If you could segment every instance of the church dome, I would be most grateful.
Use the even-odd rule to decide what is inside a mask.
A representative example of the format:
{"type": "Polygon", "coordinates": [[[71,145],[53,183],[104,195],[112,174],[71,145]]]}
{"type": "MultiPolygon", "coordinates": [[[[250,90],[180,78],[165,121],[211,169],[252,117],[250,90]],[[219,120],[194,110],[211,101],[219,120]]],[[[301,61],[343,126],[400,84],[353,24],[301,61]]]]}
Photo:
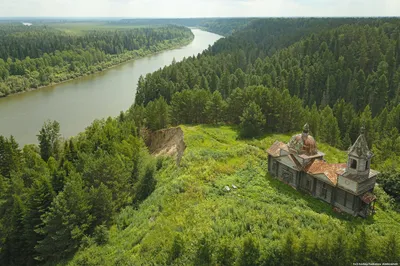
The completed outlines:
{"type": "Polygon", "coordinates": [[[288,144],[289,151],[300,155],[303,154],[310,156],[315,155],[318,153],[316,142],[314,138],[310,135],[309,134],[309,128],[308,124],[306,124],[303,129],[303,133],[299,134],[293,136],[288,144]]]}

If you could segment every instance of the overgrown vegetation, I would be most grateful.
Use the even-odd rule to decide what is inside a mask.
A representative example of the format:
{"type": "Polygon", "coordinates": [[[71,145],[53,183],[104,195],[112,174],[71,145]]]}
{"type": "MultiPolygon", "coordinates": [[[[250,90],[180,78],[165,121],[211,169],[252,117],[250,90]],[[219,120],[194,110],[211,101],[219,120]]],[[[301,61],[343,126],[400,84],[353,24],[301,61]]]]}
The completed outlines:
{"type": "MultiPolygon", "coordinates": [[[[391,209],[384,209],[385,197],[379,197],[376,214],[366,219],[335,213],[330,205],[296,190],[267,175],[267,157],[265,149],[277,139],[288,141],[291,135],[269,135],[253,140],[239,140],[238,130],[225,126],[216,127],[206,126],[182,126],[187,147],[179,168],[172,159],[165,159],[158,176],[156,190],[136,210],[130,207],[125,208],[116,219],[116,224],[110,228],[110,241],[102,246],[94,244],[79,251],[67,265],[108,265],[117,262],[124,264],[143,265],[216,265],[344,265],[357,261],[397,261],[399,254],[398,245],[400,230],[400,215],[391,209]],[[398,248],[391,249],[395,241],[398,248]]],[[[326,159],[331,162],[346,160],[346,153],[322,144],[318,147],[327,153],[326,159]]]]}

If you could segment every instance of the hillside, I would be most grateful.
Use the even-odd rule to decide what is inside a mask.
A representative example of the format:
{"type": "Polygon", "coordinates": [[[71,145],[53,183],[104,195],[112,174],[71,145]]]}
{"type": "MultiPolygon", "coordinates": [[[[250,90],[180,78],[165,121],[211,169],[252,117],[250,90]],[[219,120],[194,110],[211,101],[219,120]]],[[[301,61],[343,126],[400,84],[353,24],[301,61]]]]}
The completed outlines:
{"type": "Polygon", "coordinates": [[[378,178],[386,191],[400,202],[400,156],[400,45],[399,18],[300,18],[296,19],[280,18],[254,20],[247,26],[227,37],[219,40],[202,54],[171,65],[140,79],[134,105],[153,106],[162,99],[170,106],[172,125],[223,122],[239,125],[242,117],[250,105],[260,113],[261,131],[273,133],[285,133],[293,131],[308,122],[315,138],[345,151],[357,138],[361,127],[365,127],[368,144],[375,155],[373,166],[383,173],[378,178]],[[190,100],[192,105],[184,104],[190,100]]]}
{"type": "MultiPolygon", "coordinates": [[[[383,261],[389,234],[400,235],[400,215],[387,209],[386,196],[378,187],[379,202],[376,214],[366,220],[336,213],[325,203],[299,192],[284,184],[271,178],[266,172],[267,166],[267,156],[265,149],[277,139],[288,141],[291,135],[269,135],[253,140],[238,140],[237,131],[231,127],[193,126],[182,126],[187,147],[179,168],[172,159],[165,159],[157,176],[157,185],[155,191],[136,210],[131,207],[126,208],[117,216],[116,223],[109,231],[109,241],[103,245],[97,245],[91,240],[87,241],[87,247],[81,248],[67,265],[162,265],[168,262],[177,265],[197,264],[209,254],[212,264],[219,263],[233,251],[232,261],[243,262],[243,241],[252,239],[260,253],[260,262],[271,265],[289,262],[280,260],[292,247],[293,260],[297,260],[300,254],[313,260],[315,264],[332,263],[357,259],[360,255],[359,244],[360,240],[375,261],[383,261]],[[340,234],[345,238],[343,246],[336,250],[335,240],[340,234]],[[367,233],[367,240],[359,238],[362,228],[367,233]],[[288,235],[292,236],[294,242],[288,246],[288,235]],[[333,256],[334,252],[345,254],[342,258],[333,256]],[[312,246],[313,253],[307,253],[312,246]],[[225,186],[229,186],[230,191],[225,190],[225,186]],[[307,251],[302,243],[307,243],[307,251]]],[[[346,153],[320,143],[319,148],[326,153],[326,159],[330,162],[346,161],[346,153]]]]}
{"type": "MultiPolygon", "coordinates": [[[[114,118],[96,120],[76,137],[66,140],[60,137],[60,124],[56,121],[47,121],[38,134],[39,145],[28,145],[20,149],[13,136],[0,138],[0,264],[9,265],[55,265],[330,265],[350,265],[355,262],[399,262],[400,213],[400,87],[400,44],[399,19],[391,18],[317,18],[260,19],[220,40],[201,54],[171,64],[139,79],[135,102],[129,110],[114,118]],[[287,142],[293,133],[298,133],[305,123],[309,124],[303,131],[308,137],[300,147],[313,147],[316,139],[327,161],[333,163],[346,162],[346,149],[363,135],[348,172],[364,186],[366,176],[370,182],[364,187],[377,196],[376,214],[363,219],[335,212],[332,207],[308,195],[301,193],[269,176],[266,149],[277,139],[287,142]],[[174,159],[149,155],[173,152],[184,151],[178,165],[174,159]],[[382,172],[376,179],[369,176],[369,167],[382,172]],[[170,128],[179,125],[183,131],[170,128]]],[[[188,28],[171,26],[176,34],[190,32],[188,28]]],[[[344,194],[344,204],[358,206],[344,194]]]]}

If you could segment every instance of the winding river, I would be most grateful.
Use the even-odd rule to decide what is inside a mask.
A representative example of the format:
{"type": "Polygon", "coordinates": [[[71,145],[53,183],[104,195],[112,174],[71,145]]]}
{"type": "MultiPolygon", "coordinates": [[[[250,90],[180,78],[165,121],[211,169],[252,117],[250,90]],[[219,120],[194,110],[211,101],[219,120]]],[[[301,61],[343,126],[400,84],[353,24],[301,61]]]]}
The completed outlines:
{"type": "Polygon", "coordinates": [[[145,75],[170,64],[174,58],[179,61],[186,57],[198,54],[223,36],[218,35],[197,29],[192,29],[195,36],[194,42],[181,48],[162,52],[155,55],[122,64],[109,70],[68,82],[0,99],[0,135],[7,136],[13,135],[20,145],[37,143],[37,135],[44,122],[48,119],[60,122],[62,136],[66,138],[72,136],[85,129],[93,120],[118,115],[122,110],[126,110],[133,104],[138,80],[141,75],[145,75]]]}

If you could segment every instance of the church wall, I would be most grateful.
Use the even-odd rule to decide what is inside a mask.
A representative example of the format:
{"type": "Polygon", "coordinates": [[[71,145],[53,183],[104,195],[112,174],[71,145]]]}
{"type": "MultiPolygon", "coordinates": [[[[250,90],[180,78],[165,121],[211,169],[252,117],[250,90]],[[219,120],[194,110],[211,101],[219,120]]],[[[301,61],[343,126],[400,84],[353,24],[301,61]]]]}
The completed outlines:
{"type": "Polygon", "coordinates": [[[294,170],[290,168],[285,165],[281,164],[279,164],[278,177],[284,182],[296,187],[296,183],[297,171],[294,170]]]}
{"type": "Polygon", "coordinates": [[[346,192],[344,190],[340,189],[336,189],[335,198],[335,203],[340,204],[342,206],[346,205],[345,204],[345,194],[346,192]]]}
{"type": "Polygon", "coordinates": [[[301,189],[311,193],[313,192],[313,190],[315,178],[307,174],[304,174],[300,180],[300,187],[301,189]]]}
{"type": "Polygon", "coordinates": [[[339,176],[338,179],[338,187],[345,189],[349,191],[351,191],[355,193],[357,192],[357,182],[354,181],[350,179],[343,176],[339,176]]]}
{"type": "Polygon", "coordinates": [[[277,176],[279,172],[279,168],[280,164],[276,159],[269,155],[269,159],[268,166],[269,172],[273,177],[277,177],[277,176]]]}
{"type": "Polygon", "coordinates": [[[373,178],[368,179],[363,182],[358,184],[358,193],[362,194],[363,193],[368,191],[374,188],[376,181],[376,177],[371,177],[373,178]]]}
{"type": "Polygon", "coordinates": [[[345,207],[349,209],[352,209],[353,211],[353,204],[355,200],[354,199],[354,195],[351,194],[346,192],[346,200],[345,207]]]}
{"type": "Polygon", "coordinates": [[[333,189],[333,187],[321,181],[317,180],[316,183],[316,191],[315,196],[329,203],[331,203],[332,199],[333,189]]]}
{"type": "Polygon", "coordinates": [[[354,195],[339,188],[336,188],[335,198],[334,202],[334,206],[335,206],[346,212],[350,214],[356,214],[359,207],[358,197],[354,195]]]}

